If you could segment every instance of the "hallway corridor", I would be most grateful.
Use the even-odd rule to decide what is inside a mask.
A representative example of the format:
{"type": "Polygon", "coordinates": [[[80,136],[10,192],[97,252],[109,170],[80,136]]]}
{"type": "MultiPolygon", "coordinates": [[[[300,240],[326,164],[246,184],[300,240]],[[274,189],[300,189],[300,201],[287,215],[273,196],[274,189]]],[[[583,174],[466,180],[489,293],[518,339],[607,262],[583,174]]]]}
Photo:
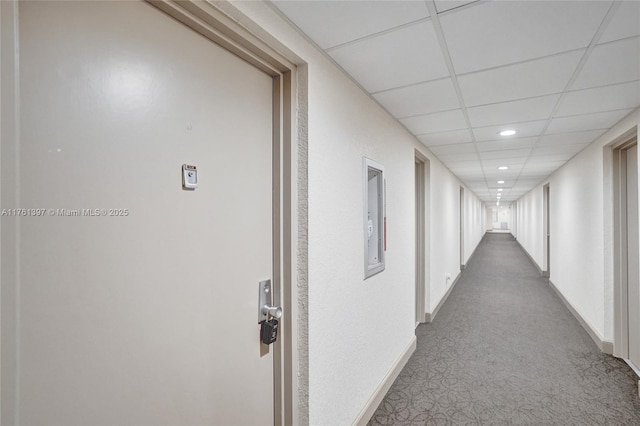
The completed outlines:
{"type": "Polygon", "coordinates": [[[464,425],[468,424],[587,425],[640,425],[640,400],[638,396],[637,377],[623,361],[602,353],[541,276],[511,234],[486,234],[448,299],[432,323],[417,327],[417,349],[387,394],[370,421],[369,425],[464,425]]]}

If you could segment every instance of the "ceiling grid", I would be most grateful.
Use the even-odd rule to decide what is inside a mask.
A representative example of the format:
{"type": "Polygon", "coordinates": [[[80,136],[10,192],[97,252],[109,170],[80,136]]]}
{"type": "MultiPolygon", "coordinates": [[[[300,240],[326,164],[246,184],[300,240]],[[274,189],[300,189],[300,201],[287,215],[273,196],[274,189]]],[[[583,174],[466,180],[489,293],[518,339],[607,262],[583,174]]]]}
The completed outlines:
{"type": "Polygon", "coordinates": [[[475,193],[486,202],[494,202],[501,191],[503,204],[517,200],[640,105],[640,1],[580,0],[558,1],[484,0],[346,0],[328,1],[316,0],[294,1],[272,1],[276,10],[299,30],[358,85],[411,132],[475,193]],[[503,137],[498,134],[505,129],[515,129],[516,135],[503,137]],[[505,172],[497,169],[502,165],[510,167],[505,172]]]}

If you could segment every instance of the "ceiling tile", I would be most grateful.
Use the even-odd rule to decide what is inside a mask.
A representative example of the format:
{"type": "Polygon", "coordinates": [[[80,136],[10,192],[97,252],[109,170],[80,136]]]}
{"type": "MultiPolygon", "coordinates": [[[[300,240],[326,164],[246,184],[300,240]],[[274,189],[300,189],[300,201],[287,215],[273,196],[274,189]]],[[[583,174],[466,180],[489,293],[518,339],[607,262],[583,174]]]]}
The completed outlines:
{"type": "Polygon", "coordinates": [[[480,72],[459,76],[458,79],[465,104],[468,107],[541,96],[559,93],[563,91],[583,55],[583,51],[575,51],[559,55],[480,72]]]}
{"type": "Polygon", "coordinates": [[[484,160],[507,159],[519,157],[527,157],[531,149],[507,149],[509,150],[491,151],[480,152],[480,157],[484,162],[484,160]]]}
{"type": "Polygon", "coordinates": [[[440,20],[455,69],[457,73],[465,73],[532,59],[568,51],[587,47],[590,43],[608,10],[610,2],[585,1],[496,1],[489,2],[442,16],[440,20]]]}
{"type": "Polygon", "coordinates": [[[469,160],[451,161],[442,161],[448,168],[453,169],[459,170],[475,171],[479,168],[479,164],[477,159],[473,160],[469,160]]]}
{"type": "Polygon", "coordinates": [[[440,145],[451,144],[466,143],[472,141],[471,132],[467,129],[462,129],[464,130],[459,130],[444,132],[425,134],[418,136],[418,139],[426,145],[430,147],[440,145]]]}
{"type": "MultiPolygon", "coordinates": [[[[640,36],[632,38],[596,46],[590,55],[584,67],[581,71],[578,77],[572,86],[572,90],[576,90],[632,81],[640,79],[640,36]]],[[[640,27],[640,20],[638,24],[640,27]]]]}
{"type": "MultiPolygon", "coordinates": [[[[517,184],[512,187],[512,190],[518,188],[516,189],[521,189],[527,187],[531,187],[536,185],[541,182],[540,181],[539,179],[535,178],[518,178],[517,183],[517,184]]],[[[543,177],[545,176],[541,176],[541,178],[543,177]]]]}
{"type": "Polygon", "coordinates": [[[640,35],[640,2],[636,1],[626,1],[621,2],[620,6],[613,18],[609,23],[605,31],[600,39],[600,43],[640,35]]]}
{"type": "Polygon", "coordinates": [[[465,166],[464,164],[456,164],[454,163],[446,166],[457,176],[462,179],[479,179],[484,177],[482,169],[475,161],[472,166],[470,163],[465,166]]]}
{"type": "Polygon", "coordinates": [[[438,157],[443,163],[448,164],[452,164],[462,162],[472,161],[477,165],[478,158],[478,154],[475,152],[469,152],[471,153],[466,153],[448,154],[438,155],[438,157]]]}
{"type": "Polygon", "coordinates": [[[397,30],[338,47],[329,51],[329,55],[339,64],[369,92],[375,92],[383,90],[441,78],[449,76],[449,71],[444,61],[431,21],[406,26],[397,30]]]}
{"type": "Polygon", "coordinates": [[[435,0],[434,2],[438,13],[441,13],[445,11],[460,7],[464,5],[477,2],[478,0],[435,0]]]}
{"type": "Polygon", "coordinates": [[[501,171],[497,170],[497,167],[489,167],[485,166],[483,168],[487,181],[494,180],[502,180],[513,179],[517,178],[520,174],[522,168],[522,164],[518,165],[512,165],[510,169],[505,171],[501,171]]]}
{"type": "Polygon", "coordinates": [[[538,146],[568,144],[588,144],[592,142],[605,132],[605,130],[593,130],[591,131],[587,131],[567,133],[549,135],[545,135],[541,137],[537,145],[538,146]]]}
{"type": "Polygon", "coordinates": [[[536,137],[532,137],[528,138],[520,138],[501,140],[495,140],[482,142],[478,142],[477,145],[478,151],[482,152],[485,151],[493,151],[509,149],[530,148],[534,145],[537,139],[536,137]]]}
{"type": "Polygon", "coordinates": [[[431,151],[438,156],[443,155],[447,155],[467,153],[475,153],[476,151],[475,147],[473,143],[466,143],[464,144],[454,144],[435,146],[430,148],[431,151]]]}
{"type": "Polygon", "coordinates": [[[530,174],[550,173],[556,170],[563,165],[567,161],[557,161],[553,162],[543,161],[539,162],[531,161],[522,169],[521,176],[526,177],[532,175],[530,174]]]}
{"type": "Polygon", "coordinates": [[[572,153],[568,152],[563,152],[561,153],[530,156],[528,164],[538,165],[537,164],[543,165],[547,166],[546,165],[562,161],[567,161],[577,153],[575,152],[572,153]]]}
{"type": "MultiPolygon", "coordinates": [[[[500,137],[498,133],[506,127],[507,127],[516,131],[516,136],[521,137],[538,136],[542,131],[547,120],[541,120],[539,121],[534,121],[522,123],[509,124],[504,126],[495,126],[474,128],[473,132],[477,141],[488,141],[495,140],[500,137]]],[[[514,139],[512,137],[504,137],[504,140],[514,139]]]]}
{"type": "Polygon", "coordinates": [[[324,49],[396,27],[411,22],[428,17],[429,13],[424,2],[408,1],[274,1],[275,5],[306,34],[324,49]]]}
{"type": "Polygon", "coordinates": [[[568,116],[593,113],[598,112],[631,108],[637,108],[640,104],[640,81],[619,84],[597,88],[568,92],[565,97],[561,100],[560,106],[557,112],[557,116],[568,116]]]}
{"type": "Polygon", "coordinates": [[[450,111],[406,118],[399,120],[415,135],[419,135],[428,133],[441,132],[464,129],[466,126],[466,122],[463,114],[461,110],[450,111]]]}
{"type": "Polygon", "coordinates": [[[485,169],[500,171],[497,167],[506,166],[510,168],[504,172],[512,171],[517,168],[521,167],[525,164],[527,157],[523,156],[521,157],[508,158],[498,159],[492,159],[482,160],[482,163],[485,169]]]}
{"type": "Polygon", "coordinates": [[[446,77],[446,79],[423,83],[377,93],[373,95],[391,114],[398,118],[432,113],[460,108],[456,92],[451,79],[446,77]]]}
{"type": "Polygon", "coordinates": [[[607,129],[611,127],[631,112],[634,109],[624,109],[626,110],[609,111],[598,113],[589,114],[565,117],[554,118],[546,131],[546,134],[563,133],[602,129],[607,129]]]}
{"type": "Polygon", "coordinates": [[[519,100],[469,108],[467,110],[472,127],[480,127],[496,125],[507,122],[521,122],[537,120],[546,120],[550,115],[555,105],[559,99],[561,95],[552,95],[548,96],[519,100]]]}
{"type": "Polygon", "coordinates": [[[535,148],[532,153],[532,160],[539,156],[550,155],[565,154],[569,154],[573,155],[579,152],[589,144],[571,144],[569,145],[552,145],[540,146],[535,148]]]}

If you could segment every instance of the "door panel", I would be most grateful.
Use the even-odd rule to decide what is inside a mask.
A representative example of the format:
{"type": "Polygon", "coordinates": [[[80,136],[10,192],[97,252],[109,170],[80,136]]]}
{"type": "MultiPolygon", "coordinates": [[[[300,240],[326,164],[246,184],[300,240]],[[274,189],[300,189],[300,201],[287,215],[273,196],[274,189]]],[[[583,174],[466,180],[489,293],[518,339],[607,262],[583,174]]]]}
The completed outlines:
{"type": "Polygon", "coordinates": [[[21,116],[20,198],[23,207],[51,209],[45,216],[21,218],[20,245],[21,300],[20,311],[20,416],[23,424],[269,424],[273,422],[273,356],[260,345],[257,318],[257,282],[272,277],[272,82],[271,78],[147,4],[131,2],[21,2],[20,7],[21,62],[20,66],[21,116]],[[193,191],[182,190],[180,166],[185,163],[198,166],[200,187],[193,191]],[[125,209],[111,212],[126,216],[86,216],[81,209],[125,209]]]}
{"type": "Polygon", "coordinates": [[[628,296],[628,319],[629,341],[629,359],[636,367],[640,367],[640,293],[639,264],[640,256],[638,244],[639,237],[638,220],[638,181],[637,144],[626,150],[626,165],[627,179],[626,183],[627,193],[627,209],[626,213],[627,219],[627,274],[628,296]]]}

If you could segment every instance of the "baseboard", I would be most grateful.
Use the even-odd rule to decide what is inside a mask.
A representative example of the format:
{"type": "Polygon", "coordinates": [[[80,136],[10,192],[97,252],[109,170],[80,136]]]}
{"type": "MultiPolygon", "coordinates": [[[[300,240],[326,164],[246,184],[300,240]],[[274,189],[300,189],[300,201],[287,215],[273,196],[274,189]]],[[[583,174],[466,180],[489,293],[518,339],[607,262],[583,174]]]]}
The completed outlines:
{"type": "Polygon", "coordinates": [[[410,342],[379,384],[367,402],[365,406],[361,411],[352,424],[366,426],[382,401],[395,380],[402,370],[416,349],[417,340],[415,336],[413,336],[410,342]]]}
{"type": "Polygon", "coordinates": [[[516,238],[516,242],[522,250],[527,256],[533,265],[534,265],[538,272],[541,276],[544,276],[544,273],[537,263],[528,252],[520,243],[516,238]]]}
{"type": "Polygon", "coordinates": [[[601,349],[603,353],[610,355],[613,355],[614,350],[614,346],[613,342],[605,341],[603,339],[601,349]]]}
{"type": "Polygon", "coordinates": [[[460,278],[463,272],[460,272],[449,288],[436,307],[432,313],[425,313],[425,322],[429,323],[433,321],[436,315],[440,309],[444,304],[448,298],[451,292],[460,278]]]}
{"type": "Polygon", "coordinates": [[[595,343],[602,352],[611,355],[613,354],[613,342],[603,340],[599,334],[577,311],[566,299],[554,284],[551,280],[548,280],[549,285],[567,308],[590,336],[595,343]]]}

